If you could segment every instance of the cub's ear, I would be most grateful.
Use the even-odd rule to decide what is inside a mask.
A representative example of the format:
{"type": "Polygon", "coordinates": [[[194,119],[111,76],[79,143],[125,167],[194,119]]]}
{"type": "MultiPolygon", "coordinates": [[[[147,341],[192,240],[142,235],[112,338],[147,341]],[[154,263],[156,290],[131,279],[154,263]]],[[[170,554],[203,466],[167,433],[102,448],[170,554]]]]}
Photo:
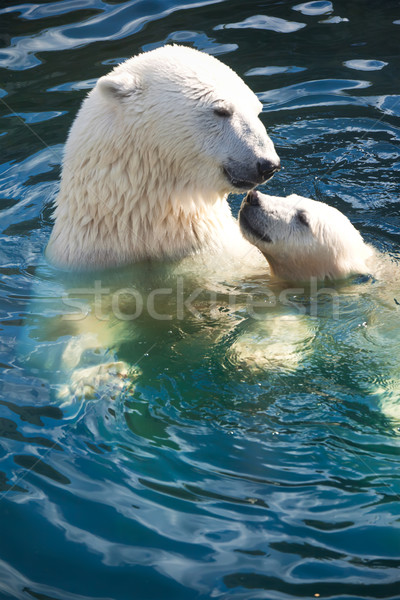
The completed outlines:
{"type": "Polygon", "coordinates": [[[111,73],[100,78],[97,82],[96,87],[105,99],[113,102],[117,102],[134,94],[140,88],[132,76],[126,74],[115,74],[111,73]]]}

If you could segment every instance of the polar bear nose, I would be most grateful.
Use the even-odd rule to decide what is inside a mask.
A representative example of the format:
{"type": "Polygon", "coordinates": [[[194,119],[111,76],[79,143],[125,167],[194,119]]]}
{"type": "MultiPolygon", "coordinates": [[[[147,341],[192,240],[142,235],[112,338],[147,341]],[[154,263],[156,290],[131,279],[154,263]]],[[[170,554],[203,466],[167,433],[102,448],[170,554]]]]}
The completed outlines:
{"type": "Polygon", "coordinates": [[[261,160],[257,162],[257,167],[258,173],[262,179],[262,181],[266,181],[272,177],[276,171],[280,171],[281,165],[279,158],[275,163],[269,160],[261,160]]]}
{"type": "Polygon", "coordinates": [[[247,194],[244,201],[252,206],[259,206],[259,198],[258,194],[256,190],[250,190],[247,194]]]}

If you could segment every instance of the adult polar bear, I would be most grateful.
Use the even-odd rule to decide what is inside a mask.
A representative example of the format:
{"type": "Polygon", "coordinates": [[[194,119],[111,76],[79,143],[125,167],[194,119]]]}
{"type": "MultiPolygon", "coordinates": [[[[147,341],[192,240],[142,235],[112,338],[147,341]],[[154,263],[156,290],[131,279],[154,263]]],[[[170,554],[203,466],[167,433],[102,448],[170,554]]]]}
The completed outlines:
{"type": "Polygon", "coordinates": [[[165,46],[129,59],[100,79],[84,101],[70,131],[65,150],[60,191],[56,199],[55,224],[47,250],[48,259],[58,267],[76,270],[106,268],[147,259],[179,259],[202,251],[243,257],[250,253],[249,265],[254,259],[255,249],[243,239],[226,201],[228,193],[248,190],[270,178],[281,166],[272,142],[258,116],[262,106],[255,95],[231,69],[213,57],[184,46],[165,46]]]}
{"type": "MultiPolygon", "coordinates": [[[[127,276],[136,288],[143,273],[130,264],[152,258],[161,265],[174,260],[174,269],[203,275],[203,285],[215,285],[230,272],[235,279],[242,272],[247,277],[259,260],[260,269],[264,268],[263,256],[243,238],[226,200],[228,193],[246,191],[269,179],[280,166],[279,159],[259,117],[262,106],[255,95],[232,70],[211,56],[183,46],[166,46],[131,58],[100,79],[84,101],[70,131],[65,149],[60,190],[56,199],[55,222],[47,249],[47,258],[56,266],[73,272],[107,270],[120,265],[129,265],[132,273],[127,276]]],[[[70,383],[64,391],[69,402],[80,391],[89,396],[104,382],[118,381],[112,374],[125,372],[126,364],[108,362],[112,356],[106,351],[111,348],[115,360],[124,338],[134,339],[141,324],[121,320],[110,323],[96,317],[92,306],[83,320],[73,321],[70,341],[63,354],[62,369],[70,383]],[[90,367],[85,361],[86,350],[94,349],[102,364],[90,367]]],[[[160,287],[160,280],[154,284],[146,270],[146,295],[149,286],[160,287]]],[[[106,312],[111,313],[112,299],[105,297],[106,312]]],[[[171,312],[172,319],[175,307],[167,304],[162,310],[171,312]]],[[[126,270],[121,276],[127,286],[126,270]]],[[[60,310],[68,313],[70,304],[60,310]]],[[[71,316],[63,313],[65,337],[65,318],[71,316]]],[[[115,275],[120,282],[118,270],[115,275]]]]}

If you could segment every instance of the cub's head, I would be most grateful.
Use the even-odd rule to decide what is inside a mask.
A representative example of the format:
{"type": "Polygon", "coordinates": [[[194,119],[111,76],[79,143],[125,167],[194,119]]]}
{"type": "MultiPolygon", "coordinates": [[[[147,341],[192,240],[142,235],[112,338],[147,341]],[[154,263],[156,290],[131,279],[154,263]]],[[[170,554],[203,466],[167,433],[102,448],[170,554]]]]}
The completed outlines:
{"type": "Polygon", "coordinates": [[[142,158],[151,162],[148,168],[164,179],[176,167],[171,176],[177,177],[182,188],[186,187],[186,180],[201,190],[208,187],[219,192],[248,190],[270,178],[280,167],[279,158],[259,116],[262,106],[255,95],[235,72],[215,58],[202,52],[181,46],[165,46],[134,57],[119,65],[110,73],[99,79],[93,95],[100,103],[110,122],[110,134],[115,128],[117,123],[122,123],[122,138],[117,143],[128,145],[125,154],[136,147],[142,158]],[[168,172],[163,174],[162,167],[168,172]]]}
{"type": "Polygon", "coordinates": [[[366,262],[373,252],[371,248],[365,244],[361,236],[345,215],[336,209],[323,203],[295,195],[284,198],[266,196],[252,189],[243,200],[239,215],[240,228],[245,238],[259,248],[269,263],[273,274],[280,278],[290,281],[304,281],[313,277],[320,279],[341,279],[353,274],[361,274],[369,272],[366,262]]]}

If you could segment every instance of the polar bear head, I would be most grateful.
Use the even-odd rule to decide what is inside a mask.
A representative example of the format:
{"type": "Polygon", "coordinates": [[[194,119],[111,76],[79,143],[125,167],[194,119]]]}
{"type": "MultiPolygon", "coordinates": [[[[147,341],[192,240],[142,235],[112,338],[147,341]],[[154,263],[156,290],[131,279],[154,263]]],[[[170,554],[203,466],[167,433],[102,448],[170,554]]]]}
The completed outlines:
{"type": "MultiPolygon", "coordinates": [[[[280,166],[279,159],[259,117],[262,105],[254,94],[234,71],[210,55],[182,46],[166,46],[132,58],[118,66],[110,73],[99,80],[92,94],[101,105],[103,114],[111,120],[116,113],[123,115],[124,135],[131,135],[130,146],[139,145],[143,153],[150,152],[151,163],[150,168],[159,171],[160,166],[153,163],[158,160],[161,165],[177,166],[180,177],[203,187],[207,181],[209,187],[223,191],[249,189],[271,177],[280,166]]],[[[181,186],[189,182],[180,181],[181,186]]]]}
{"type": "Polygon", "coordinates": [[[305,198],[294,194],[284,198],[268,196],[253,190],[248,193],[242,204],[239,217],[242,234],[261,251],[268,261],[274,275],[289,281],[303,281],[314,277],[320,279],[341,279],[353,274],[362,274],[370,272],[367,263],[373,252],[345,215],[336,209],[324,203],[305,198]]]}

